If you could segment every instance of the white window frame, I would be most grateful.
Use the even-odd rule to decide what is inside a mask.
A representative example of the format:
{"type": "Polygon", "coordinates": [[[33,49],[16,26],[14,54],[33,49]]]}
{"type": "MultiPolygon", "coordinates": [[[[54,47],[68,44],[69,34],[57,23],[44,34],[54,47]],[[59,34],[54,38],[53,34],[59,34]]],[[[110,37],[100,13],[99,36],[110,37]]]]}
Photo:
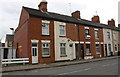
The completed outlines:
{"type": "Polygon", "coordinates": [[[59,34],[60,36],[66,36],[66,26],[65,25],[59,25],[59,34]],[[61,34],[61,30],[65,32],[63,34],[61,34]],[[63,27],[61,28],[61,27],[63,27]],[[62,29],[63,28],[63,29],[62,29]]]}
{"type": "Polygon", "coordinates": [[[90,39],[90,29],[85,27],[85,34],[86,39],[90,39]],[[87,34],[86,30],[88,30],[88,32],[87,34]],[[89,36],[89,37],[88,38],[88,36],[89,36]]]}
{"type": "Polygon", "coordinates": [[[49,29],[50,21],[42,21],[42,35],[49,35],[49,29]],[[44,24],[44,28],[43,26],[44,24]]]}
{"type": "Polygon", "coordinates": [[[110,34],[110,32],[107,32],[107,37],[109,41],[111,39],[110,34]]]}
{"type": "Polygon", "coordinates": [[[66,43],[60,43],[60,52],[60,56],[66,56],[66,47],[66,43]],[[61,50],[63,47],[65,51],[64,52],[65,54],[62,54],[63,51],[61,50]]]}
{"type": "Polygon", "coordinates": [[[50,57],[50,43],[42,43],[42,53],[42,57],[50,57]],[[49,52],[49,54],[47,55],[43,54],[45,53],[43,50],[46,48],[48,48],[49,52]],[[47,47],[47,45],[48,45],[48,46],[47,47]]]}
{"type": "Polygon", "coordinates": [[[113,33],[113,39],[116,40],[116,35],[117,34],[113,33]]]}

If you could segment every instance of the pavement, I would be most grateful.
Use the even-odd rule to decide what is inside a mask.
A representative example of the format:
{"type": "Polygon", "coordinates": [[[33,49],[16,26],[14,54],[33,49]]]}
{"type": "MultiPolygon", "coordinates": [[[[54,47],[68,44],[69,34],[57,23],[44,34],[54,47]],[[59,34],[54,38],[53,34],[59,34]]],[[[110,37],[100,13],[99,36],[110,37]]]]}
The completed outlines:
{"type": "Polygon", "coordinates": [[[8,72],[17,71],[28,70],[39,69],[46,68],[55,67],[66,66],[71,65],[80,64],[87,63],[100,61],[112,59],[119,58],[120,56],[114,56],[110,57],[105,57],[92,59],[82,60],[66,61],[62,62],[58,62],[46,64],[37,64],[33,65],[31,64],[21,65],[17,66],[19,65],[15,66],[10,66],[2,67],[2,72],[8,72]]]}

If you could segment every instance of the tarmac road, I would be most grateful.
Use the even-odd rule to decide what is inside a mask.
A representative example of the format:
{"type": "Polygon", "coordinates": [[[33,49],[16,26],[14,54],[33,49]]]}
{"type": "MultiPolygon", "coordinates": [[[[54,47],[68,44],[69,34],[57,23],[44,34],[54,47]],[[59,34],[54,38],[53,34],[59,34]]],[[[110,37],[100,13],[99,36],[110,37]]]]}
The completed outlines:
{"type": "Polygon", "coordinates": [[[109,59],[111,60],[106,60],[94,62],[87,63],[81,64],[72,65],[57,67],[46,68],[40,69],[27,70],[26,72],[26,70],[22,71],[18,71],[8,72],[3,73],[3,75],[118,75],[118,59],[109,59]]]}

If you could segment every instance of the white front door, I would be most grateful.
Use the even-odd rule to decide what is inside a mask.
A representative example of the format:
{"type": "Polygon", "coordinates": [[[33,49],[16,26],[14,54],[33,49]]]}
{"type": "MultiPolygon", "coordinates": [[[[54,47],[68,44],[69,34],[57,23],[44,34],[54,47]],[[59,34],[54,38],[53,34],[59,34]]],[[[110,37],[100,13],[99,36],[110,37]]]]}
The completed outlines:
{"type": "Polygon", "coordinates": [[[32,63],[38,63],[38,48],[37,43],[32,43],[32,63]]]}
{"type": "Polygon", "coordinates": [[[69,48],[70,56],[70,60],[73,60],[73,44],[69,44],[69,48]]]}

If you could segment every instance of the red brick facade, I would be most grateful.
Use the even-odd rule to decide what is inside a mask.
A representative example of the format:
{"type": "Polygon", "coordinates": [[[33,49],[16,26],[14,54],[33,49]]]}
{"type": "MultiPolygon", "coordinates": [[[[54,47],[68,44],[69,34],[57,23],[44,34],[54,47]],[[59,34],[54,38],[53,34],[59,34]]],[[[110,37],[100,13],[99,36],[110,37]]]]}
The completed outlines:
{"type": "MultiPolygon", "coordinates": [[[[23,8],[22,11],[20,18],[19,25],[15,32],[14,39],[14,40],[17,44],[17,57],[24,58],[29,58],[30,63],[32,63],[32,44],[31,40],[38,40],[38,63],[45,63],[54,62],[55,60],[55,41],[54,30],[55,24],[54,26],[54,21],[58,21],[56,20],[51,19],[47,18],[39,17],[37,17],[29,15],[27,11],[23,8]],[[42,57],[42,44],[41,40],[50,40],[50,57],[42,57]],[[46,20],[44,19],[49,19],[47,20],[45,21],[50,21],[49,28],[49,35],[42,35],[42,20],[46,20]]],[[[75,44],[76,52],[76,58],[79,57],[93,56],[95,59],[95,57],[99,57],[104,56],[104,52],[103,35],[103,28],[97,28],[93,27],[90,25],[79,25],[72,23],[64,22],[62,23],[66,23],[66,36],[59,36],[61,37],[68,38],[72,40],[75,44]],[[91,54],[89,55],[86,54],[86,44],[89,43],[90,45],[90,50],[91,54]],[[86,39],[85,30],[86,27],[89,28],[89,32],[90,38],[88,39],[86,39]],[[96,44],[99,44],[99,49],[100,53],[98,54],[96,54],[96,44]],[[95,29],[97,29],[98,33],[98,37],[99,37],[96,41],[95,37],[95,29]],[[80,47],[79,48],[79,44],[84,45],[80,47]]],[[[35,10],[37,11],[42,10],[42,12],[46,13],[47,11],[47,2],[41,2],[39,6],[39,10],[35,10]]],[[[81,20],[80,13],[80,11],[76,11],[72,13],[72,18],[78,18],[76,19],[81,20]]],[[[93,22],[91,23],[95,22],[100,23],[100,19],[99,16],[94,16],[92,19],[93,22]]],[[[45,16],[47,17],[47,15],[45,16]]]]}
{"type": "MultiPolygon", "coordinates": [[[[69,38],[73,41],[77,41],[84,42],[83,46],[84,44],[84,56],[91,56],[91,55],[95,57],[100,57],[100,55],[96,54],[95,47],[96,46],[95,42],[100,42],[101,43],[102,42],[103,43],[103,29],[101,28],[96,28],[98,29],[98,33],[99,39],[97,40],[95,40],[95,36],[94,31],[95,28],[93,27],[89,27],[90,33],[91,38],[90,39],[86,39],[85,36],[85,26],[79,25],[79,32],[78,29],[78,25],[71,24],[67,24],[66,33],[67,31],[67,38],[69,38]],[[92,54],[90,55],[85,55],[86,53],[85,49],[86,51],[86,46],[85,42],[90,42],[90,47],[91,45],[90,49],[92,54]],[[80,39],[79,41],[79,37],[80,35],[80,39]]],[[[104,44],[100,44],[100,52],[101,56],[104,56],[104,52],[103,45],[104,44]]]]}
{"type": "Polygon", "coordinates": [[[18,45],[17,53],[17,57],[21,58],[19,57],[26,58],[30,58],[30,63],[32,63],[32,59],[31,44],[31,40],[37,39],[38,41],[39,39],[38,48],[38,63],[44,63],[42,62],[48,63],[46,62],[51,62],[55,61],[54,54],[54,21],[50,21],[50,35],[46,36],[44,36],[41,34],[42,32],[41,33],[42,29],[42,23],[41,21],[42,19],[31,17],[29,17],[27,12],[23,9],[22,12],[20,19],[19,25],[15,32],[15,36],[14,39],[16,40],[14,40],[18,45]],[[42,58],[41,56],[42,52],[40,51],[42,51],[41,40],[48,40],[52,41],[50,43],[50,57],[48,58],[42,58]],[[18,47],[21,46],[21,48],[18,47]]]}

